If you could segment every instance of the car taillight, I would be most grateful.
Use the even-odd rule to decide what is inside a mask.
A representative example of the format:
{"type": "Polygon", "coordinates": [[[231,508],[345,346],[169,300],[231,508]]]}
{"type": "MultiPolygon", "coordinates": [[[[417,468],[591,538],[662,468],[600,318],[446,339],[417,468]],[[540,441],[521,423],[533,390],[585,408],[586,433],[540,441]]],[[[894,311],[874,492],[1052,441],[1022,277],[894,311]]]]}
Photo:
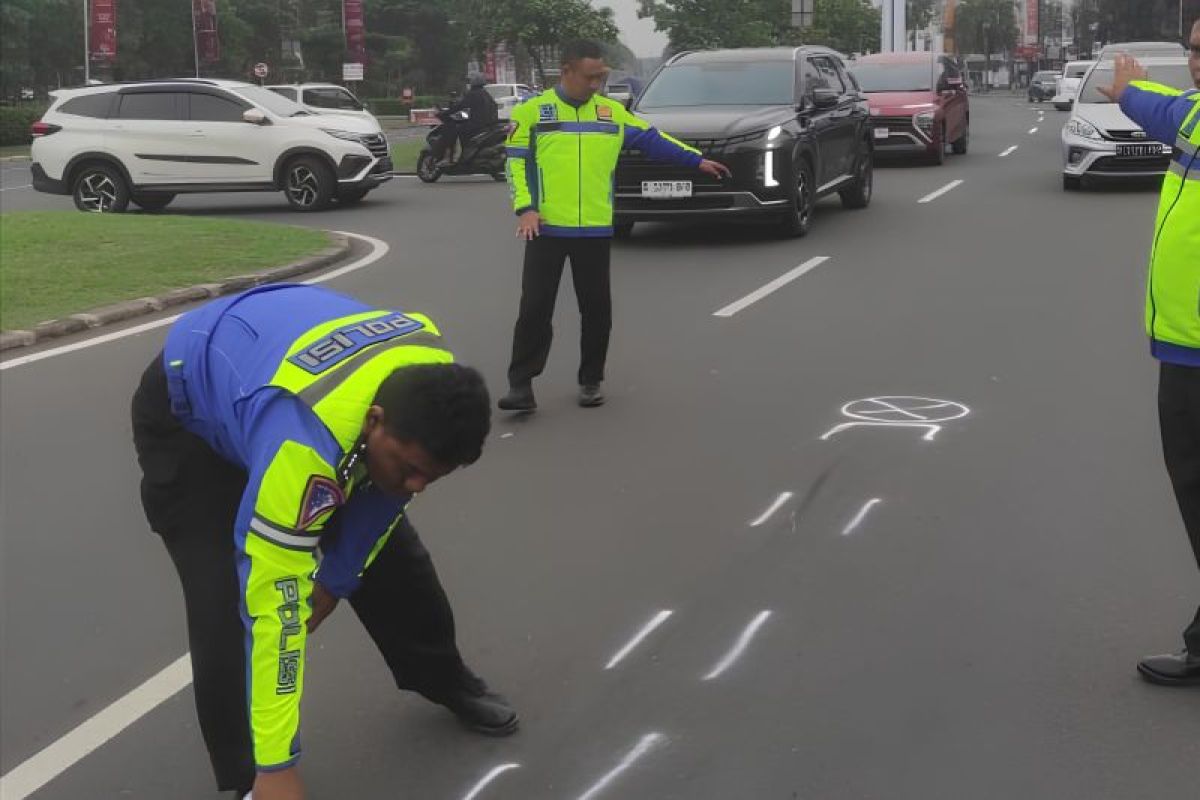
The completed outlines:
{"type": "Polygon", "coordinates": [[[31,127],[31,133],[34,138],[42,137],[50,135],[61,130],[61,126],[41,121],[37,121],[31,127]]]}

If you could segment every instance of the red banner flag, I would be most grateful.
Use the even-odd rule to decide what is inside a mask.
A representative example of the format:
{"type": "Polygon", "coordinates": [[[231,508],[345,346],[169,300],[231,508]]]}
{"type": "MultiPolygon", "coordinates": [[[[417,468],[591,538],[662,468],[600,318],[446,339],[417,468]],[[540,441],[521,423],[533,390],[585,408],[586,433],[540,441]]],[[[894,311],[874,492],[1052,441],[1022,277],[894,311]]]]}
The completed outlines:
{"type": "Polygon", "coordinates": [[[92,61],[109,64],[114,63],[117,53],[116,10],[117,0],[91,0],[90,31],[90,57],[92,61]]]}
{"type": "Polygon", "coordinates": [[[347,61],[352,63],[366,64],[366,45],[363,0],[343,0],[343,15],[346,38],[347,61]]]}
{"type": "Polygon", "coordinates": [[[203,63],[213,63],[220,60],[220,50],[217,26],[217,19],[216,0],[192,0],[196,47],[198,60],[203,63]]]}

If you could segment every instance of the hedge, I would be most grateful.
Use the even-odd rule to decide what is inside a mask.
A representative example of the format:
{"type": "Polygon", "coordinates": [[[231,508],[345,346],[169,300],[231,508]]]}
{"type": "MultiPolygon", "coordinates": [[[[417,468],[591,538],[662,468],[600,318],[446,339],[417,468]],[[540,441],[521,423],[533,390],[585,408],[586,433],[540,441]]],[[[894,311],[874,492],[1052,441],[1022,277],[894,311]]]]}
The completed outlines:
{"type": "Polygon", "coordinates": [[[369,98],[364,101],[371,113],[382,116],[401,116],[408,115],[412,108],[431,108],[445,102],[445,98],[429,95],[417,95],[410,101],[397,98],[369,98]]]}
{"type": "Polygon", "coordinates": [[[32,124],[40,120],[47,107],[37,104],[23,104],[14,106],[0,106],[0,146],[6,146],[25,145],[30,143],[32,138],[30,131],[32,124]]]}

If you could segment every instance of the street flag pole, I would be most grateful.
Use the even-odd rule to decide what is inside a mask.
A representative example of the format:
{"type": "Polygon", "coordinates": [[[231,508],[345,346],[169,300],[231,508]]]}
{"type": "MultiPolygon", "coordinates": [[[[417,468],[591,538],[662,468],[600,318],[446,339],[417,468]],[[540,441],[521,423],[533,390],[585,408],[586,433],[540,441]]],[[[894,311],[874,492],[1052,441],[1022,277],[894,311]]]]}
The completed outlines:
{"type": "Polygon", "coordinates": [[[90,10],[90,4],[89,0],[83,0],[84,20],[84,86],[90,82],[90,42],[89,31],[91,19],[90,10]]]}

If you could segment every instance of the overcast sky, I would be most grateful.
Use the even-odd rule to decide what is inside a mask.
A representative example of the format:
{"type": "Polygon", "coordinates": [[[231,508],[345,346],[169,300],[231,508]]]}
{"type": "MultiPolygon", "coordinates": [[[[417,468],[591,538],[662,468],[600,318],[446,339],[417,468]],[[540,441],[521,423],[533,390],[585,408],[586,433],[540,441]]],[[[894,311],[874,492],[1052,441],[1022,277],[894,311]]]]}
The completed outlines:
{"type": "Polygon", "coordinates": [[[621,39],[639,57],[659,56],[667,43],[667,37],[663,34],[655,31],[653,20],[639,20],[636,13],[639,0],[591,0],[596,7],[608,6],[614,10],[617,24],[621,32],[621,39]]]}

